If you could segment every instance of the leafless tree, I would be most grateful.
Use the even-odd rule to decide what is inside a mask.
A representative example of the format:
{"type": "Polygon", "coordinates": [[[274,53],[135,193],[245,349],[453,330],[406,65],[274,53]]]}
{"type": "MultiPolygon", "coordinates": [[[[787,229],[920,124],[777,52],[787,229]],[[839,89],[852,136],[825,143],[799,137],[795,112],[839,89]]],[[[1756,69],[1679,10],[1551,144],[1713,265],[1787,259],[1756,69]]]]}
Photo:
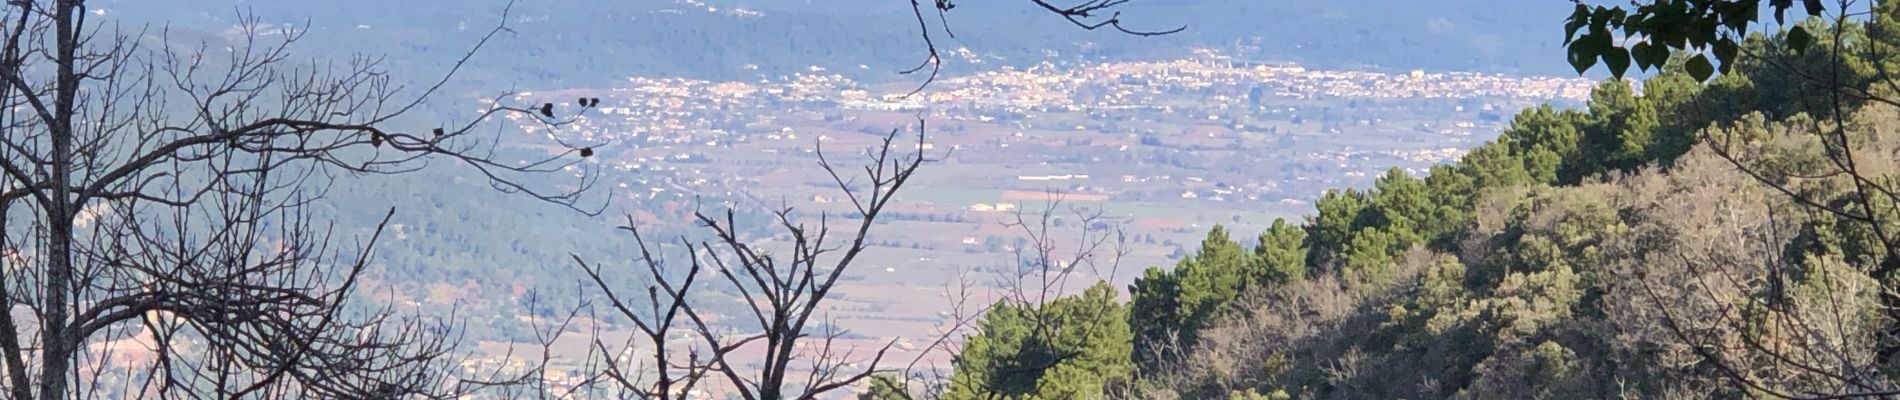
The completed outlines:
{"type": "MultiPolygon", "coordinates": [[[[859,191],[856,180],[845,177],[819,152],[821,165],[856,209],[858,225],[844,247],[828,247],[829,219],[821,217],[815,229],[795,221],[791,208],[775,211],[776,227],[791,237],[789,259],[748,244],[735,229],[740,223],[730,209],[722,216],[695,212],[695,217],[716,239],[698,242],[680,238],[680,246],[689,250],[683,265],[668,265],[654,243],[639,234],[632,219],[621,228],[631,233],[642,255],[637,262],[654,280],[642,298],[609,284],[602,266],[573,257],[606,297],[614,314],[632,321],[638,334],[610,345],[596,329],[590,356],[605,358],[587,363],[595,374],[583,380],[589,393],[656,399],[687,398],[710,379],[721,381],[746,399],[812,398],[857,384],[876,373],[888,372],[907,377],[921,374],[922,355],[898,370],[880,368],[891,345],[880,347],[865,360],[852,361],[851,351],[833,347],[843,333],[826,323],[819,339],[810,340],[812,320],[847,268],[868,245],[865,239],[877,216],[926,158],[921,153],[902,156],[896,130],[870,153],[870,166],[864,170],[871,187],[859,191]],[[687,295],[697,285],[704,287],[708,268],[742,297],[758,327],[745,334],[729,335],[707,321],[705,305],[697,305],[687,295]],[[742,372],[732,354],[760,346],[763,357],[754,373],[742,372]],[[670,334],[687,331],[696,336],[685,349],[671,348],[670,334]],[[799,359],[808,360],[804,378],[791,377],[799,359]],[[653,346],[650,352],[630,351],[641,344],[653,346]],[[815,350],[801,348],[805,342],[816,342],[815,350]],[[836,260],[820,257],[837,252],[836,260]],[[632,357],[651,359],[649,365],[632,357]]],[[[1108,238],[1086,228],[1075,260],[1058,260],[1054,240],[1045,236],[1055,215],[1044,213],[1039,231],[1021,219],[1016,222],[1036,240],[1037,248],[1027,254],[1019,249],[1019,264],[1039,266],[1040,274],[1011,274],[1013,300],[1025,304],[1046,302],[1053,292],[1059,296],[1078,267],[1103,268],[1093,254],[1108,238]]],[[[1070,5],[1030,0],[1035,5],[1084,30],[1110,29],[1140,37],[1179,33],[1185,26],[1155,32],[1124,27],[1119,9],[1131,0],[1092,0],[1070,5]]],[[[956,6],[951,0],[935,0],[928,6],[915,0],[911,3],[927,49],[924,61],[904,74],[930,70],[921,90],[937,77],[943,65],[934,35],[954,36],[945,15],[956,6]],[[933,9],[941,24],[934,28],[926,20],[926,7],[933,9]]],[[[953,338],[982,311],[968,307],[972,285],[962,280],[946,291],[956,304],[953,319],[922,352],[953,351],[953,338]]],[[[1095,226],[1102,216],[1079,214],[1085,227],[1095,226]]],[[[1125,252],[1117,230],[1117,253],[1110,264],[1117,264],[1125,252]]],[[[545,351],[559,338],[547,337],[539,343],[545,351]]],[[[920,120],[918,149],[922,148],[923,131],[920,120]]]]}
{"type": "MultiPolygon", "coordinates": [[[[448,397],[480,383],[455,378],[453,325],[439,320],[401,316],[391,308],[359,310],[347,306],[382,230],[380,226],[348,244],[306,209],[343,175],[407,173],[432,160],[451,160],[487,175],[496,187],[579,209],[594,175],[584,174],[563,190],[538,186],[521,177],[557,173],[591,151],[583,146],[539,160],[498,160],[498,146],[478,131],[490,117],[514,113],[551,126],[568,123],[547,109],[495,105],[461,123],[441,124],[424,134],[390,128],[420,118],[411,114],[474,54],[473,49],[430,87],[406,88],[382,71],[375,56],[326,61],[297,59],[291,47],[305,32],[294,27],[266,25],[248,17],[219,43],[184,44],[163,28],[126,31],[94,19],[84,0],[7,1],[0,33],[0,130],[0,280],[0,352],[7,399],[43,399],[92,397],[275,398],[290,397],[379,398],[448,397]]],[[[499,24],[474,47],[508,28],[499,24]]]]}
{"type": "MultiPolygon", "coordinates": [[[[995,307],[1009,307],[1024,310],[1034,336],[1045,338],[1063,337],[1065,332],[1077,333],[1073,337],[1092,337],[1094,330],[1111,328],[1094,324],[1073,326],[1044,311],[1050,303],[1066,296],[1076,295],[1081,291],[1071,289],[1070,284],[1088,284],[1101,281],[1114,282],[1119,275],[1122,260],[1130,253],[1125,232],[1106,217],[1104,209],[1068,205],[1060,193],[1050,193],[1050,198],[1036,211],[1018,211],[1002,224],[1018,230],[1026,241],[1012,250],[1014,256],[1009,266],[995,270],[988,302],[977,301],[967,282],[954,286],[961,289],[946,292],[956,307],[942,336],[946,339],[932,348],[953,355],[961,354],[962,341],[967,340],[968,330],[980,324],[986,314],[995,307]],[[986,304],[982,307],[970,307],[969,304],[986,304]]],[[[905,369],[900,387],[913,398],[939,398],[950,393],[1002,399],[1005,393],[976,380],[960,379],[943,373],[943,368],[922,369],[913,367],[905,369]]],[[[1058,342],[1059,351],[1043,363],[1016,366],[1002,373],[1038,376],[1081,354],[1067,349],[1077,344],[1058,342]]],[[[1108,394],[1125,398],[1122,387],[1108,387],[1108,394]]],[[[955,369],[961,358],[953,358],[951,369],[955,369]]]]}
{"type": "Polygon", "coordinates": [[[1102,208],[1089,208],[1067,204],[1059,193],[1051,193],[1049,201],[1035,213],[1017,212],[1004,224],[1019,229],[1027,239],[1026,246],[1013,250],[1016,269],[998,272],[999,285],[1003,288],[1004,300],[1021,305],[1044,304],[1056,297],[1074,293],[1068,287],[1079,279],[1085,284],[1100,280],[1114,281],[1119,275],[1122,261],[1129,252],[1126,234],[1121,227],[1110,222],[1102,208]]]}
{"type": "Polygon", "coordinates": [[[683,264],[669,265],[657,249],[628,223],[642,257],[637,263],[655,278],[643,293],[632,293],[607,281],[603,268],[574,255],[574,261],[587,272],[618,316],[634,321],[639,337],[613,345],[595,340],[598,353],[611,358],[600,364],[604,391],[614,396],[659,399],[685,398],[714,379],[743,399],[813,399],[851,386],[878,372],[893,341],[860,355],[835,341],[845,334],[822,321],[825,302],[870,243],[867,238],[881,215],[929,157],[922,153],[924,138],[920,124],[916,143],[906,143],[896,130],[865,153],[869,159],[860,176],[834,166],[819,148],[819,162],[856,213],[847,223],[853,227],[841,236],[833,233],[831,219],[822,213],[814,225],[801,222],[790,207],[775,212],[773,224],[789,241],[777,244],[758,244],[739,233],[742,223],[729,208],[724,214],[695,213],[696,220],[714,239],[696,242],[681,238],[681,246],[689,251],[683,264]],[[709,279],[738,294],[748,314],[737,316],[733,326],[720,325],[708,311],[710,305],[687,297],[696,290],[706,290],[709,279]],[[683,354],[669,347],[670,336],[679,332],[693,336],[683,354]],[[650,370],[629,368],[635,357],[651,359],[650,370]],[[638,339],[652,346],[651,352],[627,352],[638,339]],[[734,355],[758,353],[757,361],[734,355]]]}

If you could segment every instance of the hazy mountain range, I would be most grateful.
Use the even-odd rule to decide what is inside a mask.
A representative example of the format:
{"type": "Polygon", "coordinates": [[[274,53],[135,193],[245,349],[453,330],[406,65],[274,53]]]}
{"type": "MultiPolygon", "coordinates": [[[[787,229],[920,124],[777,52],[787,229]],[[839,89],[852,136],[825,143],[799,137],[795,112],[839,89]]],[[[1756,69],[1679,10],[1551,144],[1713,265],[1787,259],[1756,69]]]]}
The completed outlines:
{"type": "MultiPolygon", "coordinates": [[[[934,30],[947,22],[955,38],[938,34],[940,45],[966,48],[985,61],[982,65],[952,64],[946,72],[955,73],[998,65],[1029,64],[1054,58],[1121,59],[1182,56],[1194,48],[1216,48],[1262,61],[1290,61],[1327,68],[1462,70],[1547,75],[1571,74],[1560,53],[1561,23],[1572,3],[1559,0],[1463,0],[1420,2],[1380,0],[1138,0],[1123,6],[1123,19],[1131,28],[1164,30],[1186,25],[1183,33],[1158,37],[1138,37],[1111,32],[1081,30],[1025,1],[960,1],[944,22],[926,14],[934,30]]],[[[774,1],[747,0],[521,0],[513,5],[509,23],[514,32],[490,44],[466,78],[492,85],[563,86],[615,81],[629,75],[679,76],[709,79],[750,79],[762,74],[774,76],[817,65],[870,82],[902,78],[895,73],[922,60],[923,48],[909,2],[892,0],[774,1]]],[[[176,1],[117,0],[93,3],[95,8],[128,25],[169,23],[177,30],[234,25],[242,12],[268,23],[311,27],[305,44],[324,51],[394,54],[392,67],[434,67],[459,55],[500,19],[506,0],[405,1],[400,8],[375,0],[289,1],[180,0],[176,1]]]]}

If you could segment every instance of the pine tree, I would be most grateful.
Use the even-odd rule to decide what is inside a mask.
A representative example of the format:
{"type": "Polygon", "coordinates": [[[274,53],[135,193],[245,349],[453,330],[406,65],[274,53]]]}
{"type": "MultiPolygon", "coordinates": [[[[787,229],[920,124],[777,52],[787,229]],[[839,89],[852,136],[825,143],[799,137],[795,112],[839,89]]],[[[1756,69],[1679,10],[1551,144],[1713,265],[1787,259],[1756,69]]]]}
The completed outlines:
{"type": "Polygon", "coordinates": [[[1134,368],[1131,358],[1133,340],[1128,323],[1128,309],[1117,302],[1115,290],[1105,282],[1098,282],[1079,295],[1059,298],[1040,306],[1004,302],[996,304],[978,325],[978,334],[968,338],[962,354],[955,360],[955,371],[944,398],[953,400],[994,398],[1029,399],[1075,399],[1102,398],[1106,386],[1132,375],[1134,368]]]}
{"type": "Polygon", "coordinates": [[[1255,266],[1249,268],[1249,285],[1266,286],[1286,285],[1304,280],[1307,272],[1308,240],[1305,230],[1283,219],[1276,219],[1266,232],[1259,236],[1259,245],[1254,250],[1254,258],[1255,266]]]}

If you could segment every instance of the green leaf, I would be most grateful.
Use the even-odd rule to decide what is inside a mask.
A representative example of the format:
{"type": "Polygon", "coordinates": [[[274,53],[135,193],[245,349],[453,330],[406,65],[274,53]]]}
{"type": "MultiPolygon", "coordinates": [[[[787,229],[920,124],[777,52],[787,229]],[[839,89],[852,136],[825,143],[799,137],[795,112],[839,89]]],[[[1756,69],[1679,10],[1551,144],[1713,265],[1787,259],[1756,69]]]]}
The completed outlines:
{"type": "Polygon", "coordinates": [[[1711,46],[1711,50],[1716,57],[1716,61],[1718,65],[1722,66],[1724,71],[1731,64],[1739,50],[1739,44],[1728,38],[1722,38],[1716,42],[1711,46]]]}
{"type": "Polygon", "coordinates": [[[1754,21],[1757,17],[1761,15],[1760,2],[1747,2],[1745,11],[1744,11],[1741,16],[1745,21],[1744,26],[1740,29],[1744,34],[1747,29],[1745,23],[1754,21]]]}
{"type": "Polygon", "coordinates": [[[1714,67],[1705,55],[1698,55],[1693,58],[1689,59],[1685,65],[1685,71],[1698,81],[1705,81],[1713,75],[1715,71],[1714,67]]]}
{"type": "Polygon", "coordinates": [[[1602,52],[1601,57],[1604,63],[1610,70],[1613,76],[1620,79],[1626,72],[1630,64],[1631,55],[1628,50],[1618,47],[1611,47],[1602,52]]]}
{"type": "Polygon", "coordinates": [[[1771,6],[1774,12],[1774,16],[1777,24],[1785,24],[1785,11],[1792,6],[1792,0],[1770,0],[1771,6]]]}
{"type": "MultiPolygon", "coordinates": [[[[1639,42],[1632,46],[1630,50],[1632,57],[1639,69],[1645,71],[1662,64],[1657,57],[1654,56],[1652,48],[1660,46],[1654,46],[1647,42],[1639,42]]],[[[1661,59],[1666,59],[1667,53],[1665,50],[1661,59]]]]}
{"type": "Polygon", "coordinates": [[[1597,55],[1585,51],[1582,47],[1573,45],[1568,52],[1568,61],[1579,74],[1582,74],[1594,66],[1598,59],[1597,55]]]}
{"type": "Polygon", "coordinates": [[[1568,62],[1581,74],[1594,67],[1599,57],[1604,55],[1612,47],[1607,30],[1592,29],[1577,38],[1569,44],[1568,62]]]}
{"type": "Polygon", "coordinates": [[[1643,51],[1645,53],[1644,57],[1649,59],[1652,66],[1660,70],[1665,66],[1671,54],[1671,49],[1663,44],[1653,44],[1643,51]]]}
{"type": "Polygon", "coordinates": [[[1755,16],[1760,15],[1757,11],[1745,4],[1737,3],[1714,3],[1713,8],[1723,27],[1739,33],[1745,33],[1748,23],[1752,21],[1755,16]]]}
{"type": "Polygon", "coordinates": [[[1589,23],[1591,13],[1588,7],[1579,3],[1573,13],[1566,21],[1564,43],[1569,44],[1576,35],[1577,31],[1589,23]]]}
{"type": "Polygon", "coordinates": [[[1717,40],[1718,28],[1714,19],[1710,18],[1699,18],[1692,21],[1689,26],[1690,30],[1687,35],[1691,45],[1685,47],[1701,47],[1717,40]]]}
{"type": "Polygon", "coordinates": [[[1785,35],[1785,39],[1789,48],[1794,51],[1801,52],[1805,50],[1812,42],[1813,38],[1804,27],[1797,25],[1789,30],[1785,35]]]}
{"type": "Polygon", "coordinates": [[[1591,30],[1578,38],[1570,44],[1569,59],[1570,64],[1581,74],[1594,67],[1599,57],[1605,54],[1611,48],[1607,32],[1598,30],[1591,30]]]}

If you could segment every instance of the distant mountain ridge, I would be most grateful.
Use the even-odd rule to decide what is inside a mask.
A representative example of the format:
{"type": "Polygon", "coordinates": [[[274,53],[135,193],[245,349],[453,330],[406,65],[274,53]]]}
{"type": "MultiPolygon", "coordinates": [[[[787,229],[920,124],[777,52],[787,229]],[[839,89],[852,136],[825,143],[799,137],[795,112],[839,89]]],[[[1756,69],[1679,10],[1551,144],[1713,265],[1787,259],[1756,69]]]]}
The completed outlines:
{"type": "MultiPolygon", "coordinates": [[[[1122,18],[1130,27],[1163,30],[1186,25],[1186,32],[1160,37],[1137,37],[1106,31],[1083,31],[1025,1],[960,1],[946,20],[955,37],[937,36],[940,46],[967,48],[989,60],[983,66],[951,65],[946,74],[999,65],[1026,65],[1051,59],[1125,60],[1181,57],[1194,48],[1214,48],[1263,60],[1290,61],[1325,68],[1454,70],[1539,75],[1571,75],[1562,61],[1558,27],[1571,4],[1563,1],[1462,0],[1423,2],[1376,0],[1138,0],[1125,5],[1122,18]]],[[[748,80],[776,76],[817,65],[870,82],[907,79],[895,73],[923,60],[924,52],[909,2],[886,0],[784,1],[742,0],[534,0],[515,3],[510,24],[515,33],[493,43],[465,78],[487,85],[588,86],[636,75],[748,80]]],[[[270,23],[301,25],[308,21],[313,31],[305,44],[321,51],[401,55],[390,60],[399,73],[412,64],[456,57],[497,21],[506,3],[498,0],[389,2],[368,0],[305,2],[188,0],[160,1],[114,0],[93,5],[127,24],[170,22],[175,30],[234,25],[241,10],[270,23]]],[[[933,29],[942,29],[934,14],[926,16],[933,29]]]]}

